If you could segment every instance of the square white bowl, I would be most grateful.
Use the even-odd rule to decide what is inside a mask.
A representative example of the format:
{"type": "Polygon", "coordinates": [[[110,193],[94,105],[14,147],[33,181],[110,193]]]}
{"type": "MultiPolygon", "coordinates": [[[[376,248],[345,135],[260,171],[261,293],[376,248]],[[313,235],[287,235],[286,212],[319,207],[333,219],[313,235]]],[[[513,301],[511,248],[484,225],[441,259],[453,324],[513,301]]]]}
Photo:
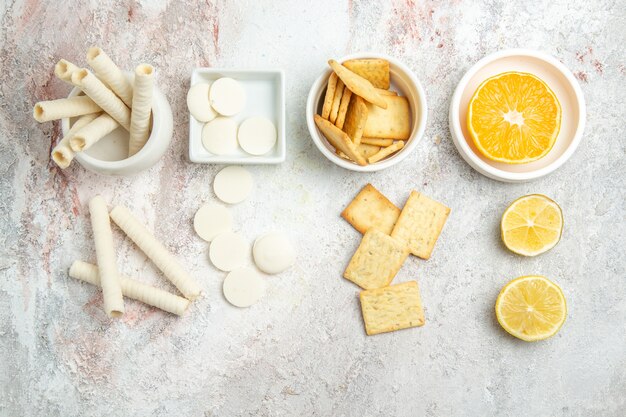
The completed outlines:
{"type": "Polygon", "coordinates": [[[197,68],[192,71],[190,87],[201,82],[211,83],[221,77],[230,77],[240,82],[246,93],[246,104],[244,109],[232,118],[240,125],[245,119],[255,116],[266,117],[274,123],[277,133],[277,142],[273,149],[265,155],[257,156],[248,154],[239,147],[235,153],[227,155],[215,155],[209,152],[202,144],[202,130],[205,123],[198,121],[189,113],[189,157],[192,162],[199,163],[226,164],[278,164],[284,162],[286,157],[285,110],[285,79],[283,70],[238,70],[211,68],[197,68]]]}

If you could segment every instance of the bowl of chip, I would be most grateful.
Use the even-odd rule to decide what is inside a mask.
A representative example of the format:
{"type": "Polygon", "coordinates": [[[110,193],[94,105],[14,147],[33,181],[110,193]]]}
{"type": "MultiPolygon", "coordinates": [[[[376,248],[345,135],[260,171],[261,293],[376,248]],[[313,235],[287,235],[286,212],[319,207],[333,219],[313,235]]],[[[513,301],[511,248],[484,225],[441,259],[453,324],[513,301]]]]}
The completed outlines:
{"type": "Polygon", "coordinates": [[[393,57],[382,54],[366,52],[348,55],[337,60],[329,60],[329,65],[315,81],[309,92],[306,108],[306,119],[310,136],[319,150],[328,160],[345,169],[361,172],[374,172],[388,168],[404,160],[415,148],[423,136],[426,124],[427,114],[426,96],[423,87],[413,72],[405,65],[393,57]]]}

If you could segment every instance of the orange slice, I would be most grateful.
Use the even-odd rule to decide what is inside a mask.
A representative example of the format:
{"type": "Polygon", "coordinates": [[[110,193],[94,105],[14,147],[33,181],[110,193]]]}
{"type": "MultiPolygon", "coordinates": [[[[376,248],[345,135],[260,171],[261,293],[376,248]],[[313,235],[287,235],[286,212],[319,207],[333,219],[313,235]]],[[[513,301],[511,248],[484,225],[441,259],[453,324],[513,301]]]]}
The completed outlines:
{"type": "Polygon", "coordinates": [[[551,150],[559,133],[561,121],[561,105],[552,90],[540,79],[532,74],[519,72],[507,72],[492,77],[484,81],[478,88],[470,101],[467,121],[468,129],[476,147],[487,159],[513,164],[527,163],[540,159],[551,150]]]}

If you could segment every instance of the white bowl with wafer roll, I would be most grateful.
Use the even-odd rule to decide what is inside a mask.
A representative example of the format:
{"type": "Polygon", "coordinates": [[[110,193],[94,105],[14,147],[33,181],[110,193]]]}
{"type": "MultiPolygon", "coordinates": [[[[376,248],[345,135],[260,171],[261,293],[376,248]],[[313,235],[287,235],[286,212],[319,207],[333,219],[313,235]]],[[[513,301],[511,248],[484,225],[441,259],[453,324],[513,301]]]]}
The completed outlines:
{"type": "Polygon", "coordinates": [[[336,61],[330,59],[328,68],[319,76],[311,87],[307,100],[306,117],[308,128],[313,141],[324,156],[337,165],[346,169],[361,172],[372,172],[382,170],[400,162],[412,152],[423,136],[426,124],[427,106],[425,93],[419,81],[410,69],[397,60],[386,55],[374,53],[359,53],[346,56],[336,61]]]}
{"type": "MultiPolygon", "coordinates": [[[[107,175],[122,176],[134,175],[151,167],[158,162],[168,148],[173,132],[173,118],[170,106],[165,96],[155,85],[153,93],[151,125],[150,134],[147,141],[139,151],[129,157],[127,151],[129,144],[129,132],[119,126],[96,143],[90,148],[82,152],[77,153],[74,157],[84,168],[94,172],[107,175]]],[[[61,123],[63,136],[67,135],[71,128],[78,118],[64,118],[61,123]]],[[[76,86],[67,97],[75,97],[82,93],[76,86]]]]}
{"type": "Polygon", "coordinates": [[[133,175],[154,165],[162,156],[169,145],[173,131],[173,119],[171,109],[164,94],[156,87],[154,68],[148,64],[137,65],[133,73],[123,72],[100,47],[90,47],[86,55],[86,61],[95,73],[62,59],[55,65],[55,76],[74,87],[67,98],[36,102],[32,116],[41,123],[60,119],[63,136],[52,150],[51,159],[62,169],[68,168],[74,158],[86,169],[105,175],[133,175]]]}

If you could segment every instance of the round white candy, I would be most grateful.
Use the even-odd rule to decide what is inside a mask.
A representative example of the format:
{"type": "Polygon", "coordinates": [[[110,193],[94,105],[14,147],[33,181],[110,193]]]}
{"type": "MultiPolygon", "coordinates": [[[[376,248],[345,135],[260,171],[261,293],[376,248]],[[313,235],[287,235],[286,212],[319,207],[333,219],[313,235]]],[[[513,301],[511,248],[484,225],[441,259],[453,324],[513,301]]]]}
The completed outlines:
{"type": "Polygon", "coordinates": [[[217,197],[225,203],[234,204],[238,203],[246,199],[252,190],[253,182],[251,174],[244,168],[237,166],[228,166],[220,171],[215,177],[213,185],[214,191],[217,197]]]}
{"type": "Polygon", "coordinates": [[[262,117],[252,117],[245,120],[240,126],[238,132],[238,138],[239,144],[244,151],[252,155],[262,155],[270,151],[275,145],[277,137],[276,129],[274,125],[269,119],[262,117]]]}
{"type": "Polygon", "coordinates": [[[207,122],[212,120],[218,115],[211,106],[209,100],[209,94],[210,84],[204,83],[199,83],[192,86],[189,90],[187,96],[187,103],[189,111],[195,119],[201,122],[207,122]]]}
{"type": "Polygon", "coordinates": [[[237,149],[237,125],[235,121],[229,118],[223,117],[218,117],[204,125],[202,132],[202,142],[204,147],[213,154],[218,155],[222,155],[234,153],[237,149]]]}
{"type": "Polygon", "coordinates": [[[229,210],[221,205],[211,203],[209,204],[204,204],[196,213],[194,217],[194,228],[197,234],[203,239],[209,242],[215,238],[218,235],[225,232],[230,232],[232,228],[233,219],[229,210]]]}
{"type": "Polygon", "coordinates": [[[246,101],[246,96],[245,91],[241,84],[232,78],[223,77],[213,82],[210,89],[209,96],[211,106],[219,113],[225,116],[231,116],[237,114],[245,107],[246,101]]]}
{"type": "Polygon", "coordinates": [[[257,272],[250,268],[237,268],[227,275],[223,283],[223,293],[226,299],[233,305],[239,307],[248,307],[256,303],[263,295],[265,291],[265,283],[262,278],[257,272]]]}
{"type": "Polygon", "coordinates": [[[231,271],[236,268],[242,266],[246,263],[250,249],[248,242],[239,235],[232,232],[225,232],[215,237],[211,242],[209,252],[209,258],[215,267],[223,271],[231,271]]]}
{"type": "Polygon", "coordinates": [[[276,232],[272,232],[258,238],[255,242],[253,248],[253,255],[255,263],[260,270],[268,274],[277,274],[287,269],[294,264],[296,253],[288,238],[284,234],[276,232]]]}

